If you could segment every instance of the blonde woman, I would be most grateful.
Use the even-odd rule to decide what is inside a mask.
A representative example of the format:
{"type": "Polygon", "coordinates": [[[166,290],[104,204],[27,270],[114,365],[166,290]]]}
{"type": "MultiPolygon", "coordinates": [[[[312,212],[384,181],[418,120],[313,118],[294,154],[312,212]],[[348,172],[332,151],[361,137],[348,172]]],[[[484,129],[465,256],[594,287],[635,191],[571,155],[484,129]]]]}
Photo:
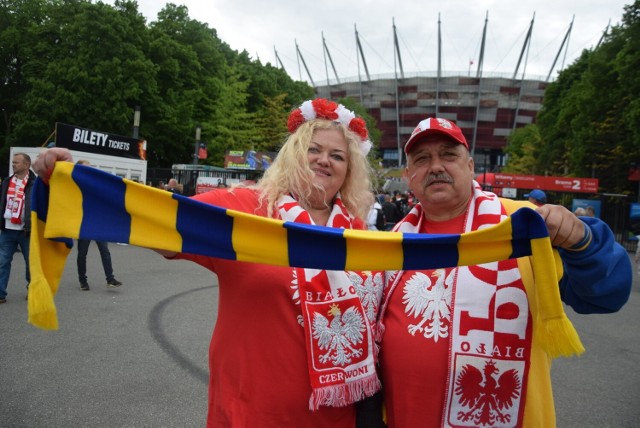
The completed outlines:
{"type": "MultiPolygon", "coordinates": [[[[375,368],[371,331],[382,290],[381,273],[338,272],[270,266],[182,254],[173,257],[193,260],[218,274],[220,290],[218,317],[210,348],[210,377],[208,426],[313,427],[355,427],[354,402],[372,394],[380,387],[375,368]],[[347,314],[351,316],[364,335],[360,341],[352,341],[344,335],[332,338],[345,344],[341,356],[319,337],[328,333],[329,323],[348,325],[347,314]],[[361,286],[368,281],[373,285],[373,295],[361,286]]],[[[262,179],[255,186],[216,190],[194,197],[204,202],[275,219],[340,228],[365,229],[364,219],[373,200],[370,181],[370,168],[365,156],[370,147],[364,122],[342,106],[322,98],[304,103],[290,114],[288,126],[291,133],[262,179]]]]}

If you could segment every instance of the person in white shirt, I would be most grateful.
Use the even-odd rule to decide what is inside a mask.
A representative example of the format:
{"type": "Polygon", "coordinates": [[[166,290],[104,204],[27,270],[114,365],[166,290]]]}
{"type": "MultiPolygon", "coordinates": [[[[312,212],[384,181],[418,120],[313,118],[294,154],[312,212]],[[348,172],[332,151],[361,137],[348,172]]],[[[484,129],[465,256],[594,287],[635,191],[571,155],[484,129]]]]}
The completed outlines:
{"type": "Polygon", "coordinates": [[[29,264],[29,236],[31,228],[31,205],[30,201],[31,189],[36,176],[30,169],[31,159],[26,153],[15,153],[12,159],[13,174],[2,182],[0,202],[4,215],[4,220],[0,222],[0,269],[0,304],[6,303],[7,288],[11,270],[11,265],[14,254],[19,246],[25,261],[27,288],[30,281],[29,264]]]}
{"type": "Polygon", "coordinates": [[[380,213],[382,209],[382,207],[376,199],[370,210],[367,217],[367,226],[368,230],[380,230],[382,229],[378,229],[377,225],[376,225],[378,217],[378,213],[380,213]]]}

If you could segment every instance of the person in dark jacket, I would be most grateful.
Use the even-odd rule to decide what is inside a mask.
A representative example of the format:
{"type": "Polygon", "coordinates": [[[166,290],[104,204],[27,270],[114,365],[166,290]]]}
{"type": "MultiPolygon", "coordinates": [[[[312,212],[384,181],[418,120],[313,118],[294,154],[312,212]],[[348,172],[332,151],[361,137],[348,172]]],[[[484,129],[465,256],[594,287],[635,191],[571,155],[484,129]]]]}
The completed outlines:
{"type": "Polygon", "coordinates": [[[11,265],[14,254],[19,246],[25,261],[27,288],[30,281],[29,262],[29,237],[31,229],[31,190],[36,176],[31,170],[31,157],[24,153],[15,153],[12,159],[13,175],[3,180],[1,188],[0,208],[1,206],[5,217],[0,223],[0,304],[6,302],[7,290],[11,269],[11,265]]]}
{"type": "MultiPolygon", "coordinates": [[[[77,265],[80,287],[80,289],[86,291],[90,290],[87,275],[87,255],[91,240],[79,239],[77,242],[78,253],[77,254],[77,265]]],[[[108,247],[108,243],[103,241],[95,241],[100,253],[102,263],[106,279],[106,288],[115,288],[121,286],[122,282],[118,281],[114,276],[112,261],[110,252],[108,247]]],[[[84,159],[80,159],[75,163],[88,166],[91,165],[90,161],[84,159]]]]}
{"type": "Polygon", "coordinates": [[[397,222],[401,220],[403,216],[401,214],[396,204],[392,201],[392,197],[390,195],[386,194],[382,203],[382,210],[384,214],[385,218],[385,230],[390,231],[394,227],[397,222]]]}

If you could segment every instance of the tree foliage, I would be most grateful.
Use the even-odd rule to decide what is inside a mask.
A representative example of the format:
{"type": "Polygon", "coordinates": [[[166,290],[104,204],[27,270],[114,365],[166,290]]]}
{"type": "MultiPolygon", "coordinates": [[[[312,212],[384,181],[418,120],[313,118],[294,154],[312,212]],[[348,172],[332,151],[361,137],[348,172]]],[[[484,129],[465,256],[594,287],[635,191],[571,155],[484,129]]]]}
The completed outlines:
{"type": "Polygon", "coordinates": [[[640,75],[636,72],[640,67],[640,1],[636,0],[633,4],[626,6],[621,24],[612,28],[600,44],[591,50],[585,50],[573,64],[561,72],[556,80],[546,89],[543,107],[537,117],[537,123],[517,131],[510,138],[505,151],[510,157],[505,171],[545,175],[561,175],[599,178],[601,192],[632,193],[638,185],[627,180],[630,165],[640,164],[640,75]]]}
{"type": "Polygon", "coordinates": [[[222,166],[224,151],[231,149],[275,150],[286,133],[286,117],[291,108],[314,95],[313,89],[303,82],[294,82],[284,71],[250,58],[246,51],[238,53],[217,37],[216,29],[189,17],[187,7],[168,3],[159,13],[157,19],[149,24],[140,13],[136,0],[117,0],[113,6],[87,0],[0,0],[0,134],[1,138],[0,159],[7,161],[9,146],[43,146],[57,121],[130,136],[136,105],[141,107],[140,137],[147,139],[149,167],[167,167],[174,163],[189,163],[193,160],[196,126],[202,127],[201,139],[208,147],[209,157],[204,163],[222,166]]]}
{"type": "Polygon", "coordinates": [[[534,124],[524,128],[518,129],[509,137],[509,143],[504,150],[509,159],[508,166],[503,171],[516,174],[543,174],[537,170],[537,158],[539,150],[542,144],[539,127],[534,124]]]}

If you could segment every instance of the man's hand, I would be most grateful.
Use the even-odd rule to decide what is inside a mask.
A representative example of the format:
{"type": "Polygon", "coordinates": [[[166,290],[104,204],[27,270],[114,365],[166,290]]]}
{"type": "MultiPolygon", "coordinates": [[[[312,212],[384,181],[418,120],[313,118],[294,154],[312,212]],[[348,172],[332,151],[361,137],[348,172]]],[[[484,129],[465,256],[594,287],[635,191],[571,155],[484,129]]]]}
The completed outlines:
{"type": "Polygon", "coordinates": [[[51,148],[39,154],[33,165],[33,168],[36,174],[47,184],[57,161],[64,161],[73,162],[72,155],[68,149],[60,148],[51,148]]]}
{"type": "Polygon", "coordinates": [[[567,249],[579,243],[585,237],[585,224],[570,211],[564,207],[559,205],[546,204],[535,209],[541,215],[545,222],[548,230],[551,241],[553,246],[560,247],[567,249]]]}

